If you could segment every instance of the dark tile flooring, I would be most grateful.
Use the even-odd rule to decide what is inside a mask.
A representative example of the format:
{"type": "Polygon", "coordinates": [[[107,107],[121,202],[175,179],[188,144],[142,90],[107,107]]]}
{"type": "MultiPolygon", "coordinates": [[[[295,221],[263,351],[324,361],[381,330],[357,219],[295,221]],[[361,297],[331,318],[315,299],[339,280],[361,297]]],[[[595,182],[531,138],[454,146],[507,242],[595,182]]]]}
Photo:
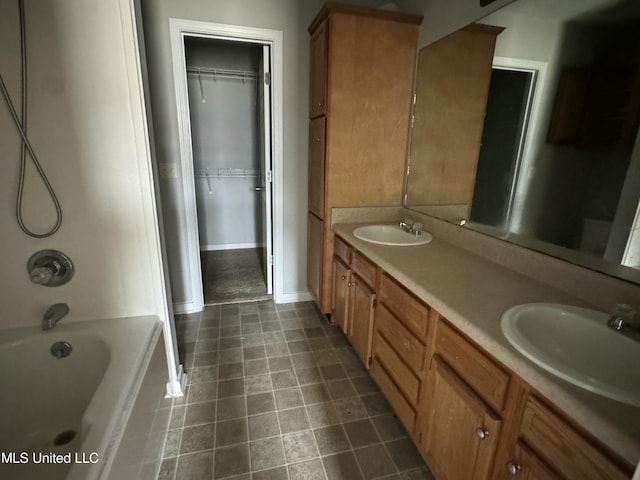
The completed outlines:
{"type": "Polygon", "coordinates": [[[189,375],[188,395],[174,401],[159,480],[248,479],[259,480],[356,480],[361,479],[416,480],[433,478],[403,428],[341,332],[327,323],[310,302],[279,305],[268,301],[207,307],[202,313],[180,316],[176,325],[181,359],[189,375]]]}

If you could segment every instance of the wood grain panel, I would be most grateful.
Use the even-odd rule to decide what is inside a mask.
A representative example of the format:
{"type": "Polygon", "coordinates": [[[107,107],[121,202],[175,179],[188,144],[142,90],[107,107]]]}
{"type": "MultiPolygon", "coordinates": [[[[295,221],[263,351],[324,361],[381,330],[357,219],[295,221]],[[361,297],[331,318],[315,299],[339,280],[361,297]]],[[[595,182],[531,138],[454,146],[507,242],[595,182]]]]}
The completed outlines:
{"type": "Polygon", "coordinates": [[[320,219],[324,218],[325,178],[325,133],[326,121],[325,117],[320,117],[310,121],[309,126],[309,148],[308,171],[308,209],[320,219]]]}
{"type": "Polygon", "coordinates": [[[310,90],[309,117],[314,118],[326,114],[327,65],[327,48],[328,44],[327,37],[327,19],[318,24],[310,39],[310,90]]]}
{"type": "Polygon", "coordinates": [[[336,13],[330,17],[328,97],[327,154],[327,208],[334,206],[372,206],[401,204],[405,157],[413,83],[413,71],[418,27],[381,18],[336,13]]]}
{"type": "Polygon", "coordinates": [[[396,385],[376,358],[374,357],[370,371],[372,377],[377,384],[402,424],[409,433],[412,433],[414,428],[416,412],[405,397],[401,394],[396,385]]]}
{"type": "Polygon", "coordinates": [[[420,391],[420,381],[406,364],[389,344],[383,336],[377,334],[375,341],[373,355],[384,367],[389,377],[393,380],[397,387],[404,395],[410,404],[415,407],[417,405],[420,391]]]}
{"type": "Polygon", "coordinates": [[[322,272],[323,261],[322,242],[324,222],[309,211],[308,215],[307,238],[307,287],[317,303],[320,297],[321,281],[323,279],[322,272]]]}
{"type": "Polygon", "coordinates": [[[428,419],[427,424],[421,427],[423,448],[428,461],[437,478],[444,480],[456,480],[467,479],[484,480],[489,478],[495,452],[500,437],[501,419],[494,415],[464,382],[436,356],[429,380],[428,419]],[[476,432],[479,429],[485,432],[484,438],[479,438],[476,432]]]}
{"type": "Polygon", "coordinates": [[[334,255],[341,259],[346,265],[351,265],[352,249],[349,244],[348,244],[338,236],[334,236],[334,255]]]}
{"type": "Polygon", "coordinates": [[[530,397],[525,410],[521,428],[521,434],[524,441],[547,463],[565,477],[577,480],[598,480],[602,479],[617,480],[629,480],[629,475],[603,455],[599,450],[535,397],[530,397]]]}
{"type": "Polygon", "coordinates": [[[359,252],[354,250],[352,257],[352,269],[370,288],[375,289],[377,284],[376,280],[377,274],[377,266],[359,252]]]}
{"type": "Polygon", "coordinates": [[[500,412],[504,410],[510,379],[510,375],[495,364],[481,351],[477,349],[445,322],[441,321],[438,325],[436,333],[436,352],[493,408],[500,412]]]}
{"type": "Polygon", "coordinates": [[[386,305],[409,329],[421,339],[424,339],[428,326],[428,315],[429,309],[415,297],[387,275],[383,274],[381,277],[379,293],[380,301],[386,305]]]}
{"type": "Polygon", "coordinates": [[[417,99],[411,145],[411,173],[407,191],[410,205],[470,205],[472,197],[491,73],[496,36],[502,29],[494,27],[472,25],[459,30],[420,50],[416,89],[417,99]]]}
{"type": "Polygon", "coordinates": [[[349,318],[349,305],[351,281],[351,271],[348,266],[338,257],[334,255],[334,261],[333,280],[334,278],[333,291],[332,320],[336,324],[345,335],[349,330],[348,320],[349,318]]]}
{"type": "Polygon", "coordinates": [[[409,330],[386,308],[384,304],[379,303],[376,309],[375,320],[375,334],[383,336],[384,338],[408,367],[416,374],[420,374],[423,368],[426,348],[424,344],[409,330]]]}

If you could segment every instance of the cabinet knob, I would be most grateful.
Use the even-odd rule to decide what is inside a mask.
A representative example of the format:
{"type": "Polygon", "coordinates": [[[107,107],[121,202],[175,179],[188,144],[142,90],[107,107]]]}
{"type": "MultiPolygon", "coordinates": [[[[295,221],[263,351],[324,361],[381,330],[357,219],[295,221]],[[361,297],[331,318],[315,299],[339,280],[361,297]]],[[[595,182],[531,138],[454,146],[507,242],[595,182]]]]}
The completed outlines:
{"type": "Polygon", "coordinates": [[[353,282],[350,282],[346,285],[349,287],[353,286],[353,282]]]}
{"type": "Polygon", "coordinates": [[[317,137],[316,136],[315,141],[319,143],[321,141],[319,137],[317,137]]]}
{"type": "Polygon", "coordinates": [[[511,476],[516,476],[521,469],[521,467],[518,463],[509,462],[506,467],[508,471],[511,476]]]}
{"type": "Polygon", "coordinates": [[[320,107],[324,106],[323,105],[323,103],[322,102],[318,102],[317,106],[320,107]]]}
{"type": "Polygon", "coordinates": [[[480,440],[484,440],[485,438],[489,436],[489,432],[485,430],[486,429],[480,427],[476,429],[476,435],[480,440]]]}
{"type": "Polygon", "coordinates": [[[346,280],[346,276],[344,275],[342,275],[341,278],[341,280],[346,280]]]}

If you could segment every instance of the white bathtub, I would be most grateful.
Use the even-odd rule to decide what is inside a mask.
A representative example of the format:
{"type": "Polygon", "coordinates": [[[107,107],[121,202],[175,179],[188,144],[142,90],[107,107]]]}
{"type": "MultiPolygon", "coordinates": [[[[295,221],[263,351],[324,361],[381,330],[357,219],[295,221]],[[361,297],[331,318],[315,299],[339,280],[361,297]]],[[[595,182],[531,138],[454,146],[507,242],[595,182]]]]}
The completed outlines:
{"type": "Polygon", "coordinates": [[[128,318],[69,323],[62,321],[52,330],[45,331],[35,328],[28,328],[0,331],[0,478],[16,480],[90,480],[106,478],[113,465],[115,455],[137,394],[161,334],[162,323],[155,317],[128,318]],[[58,359],[50,351],[51,345],[59,341],[69,342],[73,350],[67,357],[58,359]]]}

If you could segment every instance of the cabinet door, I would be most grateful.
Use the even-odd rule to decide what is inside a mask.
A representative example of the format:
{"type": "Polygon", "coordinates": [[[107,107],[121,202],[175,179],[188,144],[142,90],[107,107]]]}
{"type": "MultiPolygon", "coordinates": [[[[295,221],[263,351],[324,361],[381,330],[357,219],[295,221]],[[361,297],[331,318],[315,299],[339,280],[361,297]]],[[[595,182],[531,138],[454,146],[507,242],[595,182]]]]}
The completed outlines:
{"type": "Polygon", "coordinates": [[[310,121],[309,128],[309,149],[308,172],[308,209],[319,218],[322,219],[324,215],[325,167],[325,133],[326,121],[325,117],[320,117],[310,121]]]}
{"type": "Polygon", "coordinates": [[[501,429],[501,420],[489,410],[476,394],[438,357],[434,357],[428,381],[426,407],[428,411],[421,424],[418,437],[421,448],[437,478],[444,480],[472,479],[477,480],[488,479],[501,429]]]}
{"type": "Polygon", "coordinates": [[[371,351],[373,327],[374,303],[376,297],[374,291],[359,277],[355,273],[352,276],[350,319],[350,323],[348,337],[354,349],[365,366],[369,368],[369,359],[371,356],[371,351]]]}
{"type": "Polygon", "coordinates": [[[311,119],[326,114],[326,96],[327,62],[327,26],[328,20],[324,20],[311,35],[310,46],[310,100],[309,113],[311,119]]]}
{"type": "Polygon", "coordinates": [[[322,275],[322,267],[323,255],[322,251],[323,241],[323,221],[310,212],[308,213],[307,250],[307,285],[316,302],[320,302],[320,295],[322,275]]]}
{"type": "Polygon", "coordinates": [[[351,283],[351,272],[348,266],[343,263],[339,258],[334,257],[333,264],[333,298],[332,319],[345,335],[348,331],[349,295],[351,283]]]}

